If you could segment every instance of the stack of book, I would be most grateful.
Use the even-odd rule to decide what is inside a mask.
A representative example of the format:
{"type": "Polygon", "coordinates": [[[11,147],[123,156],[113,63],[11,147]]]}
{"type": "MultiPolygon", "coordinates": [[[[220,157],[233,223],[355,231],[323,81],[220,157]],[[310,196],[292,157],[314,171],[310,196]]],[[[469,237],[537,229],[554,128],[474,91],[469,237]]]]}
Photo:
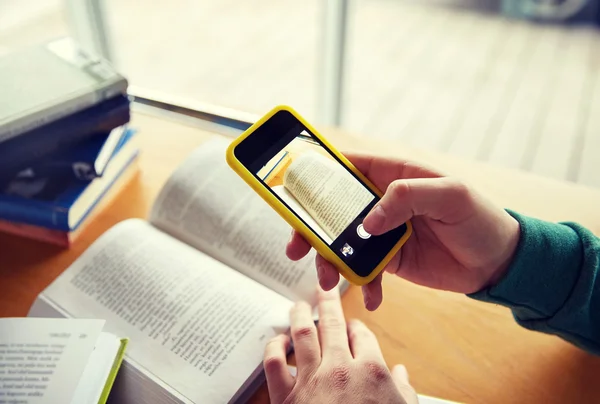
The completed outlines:
{"type": "Polygon", "coordinates": [[[101,209],[100,205],[108,203],[136,172],[136,160],[139,151],[135,143],[135,131],[127,125],[130,118],[129,102],[126,93],[128,83],[107,61],[85,52],[69,37],[13,53],[0,58],[0,170],[0,231],[7,232],[68,247],[96,212],[101,209]]]}

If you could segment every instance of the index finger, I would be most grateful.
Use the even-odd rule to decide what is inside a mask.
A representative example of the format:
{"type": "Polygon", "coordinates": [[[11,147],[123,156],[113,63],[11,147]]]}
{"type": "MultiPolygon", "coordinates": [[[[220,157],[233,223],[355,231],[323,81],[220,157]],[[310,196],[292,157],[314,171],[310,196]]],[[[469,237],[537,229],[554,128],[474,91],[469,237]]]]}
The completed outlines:
{"type": "Polygon", "coordinates": [[[291,329],[291,335],[294,345],[298,372],[303,373],[307,370],[309,373],[318,366],[321,356],[321,351],[318,337],[312,314],[312,308],[305,302],[297,302],[290,311],[291,329]]]}
{"type": "Polygon", "coordinates": [[[400,179],[425,178],[433,178],[441,176],[440,173],[419,163],[405,160],[401,158],[397,158],[386,156],[369,154],[357,152],[345,152],[344,154],[352,164],[376,186],[380,191],[385,192],[389,184],[395,180],[400,179]]]}
{"type": "Polygon", "coordinates": [[[325,291],[320,288],[318,293],[319,301],[318,307],[319,309],[319,321],[318,326],[321,345],[321,353],[323,360],[343,361],[352,359],[348,340],[347,329],[339,293],[339,288],[336,287],[329,291],[325,291]]]}

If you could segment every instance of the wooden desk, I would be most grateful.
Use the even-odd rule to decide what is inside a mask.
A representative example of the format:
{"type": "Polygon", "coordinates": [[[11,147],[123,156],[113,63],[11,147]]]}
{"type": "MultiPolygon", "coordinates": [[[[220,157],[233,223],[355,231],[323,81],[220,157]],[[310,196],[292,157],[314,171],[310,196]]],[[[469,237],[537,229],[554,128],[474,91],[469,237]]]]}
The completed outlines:
{"type": "MultiPolygon", "coordinates": [[[[503,308],[470,300],[463,295],[431,290],[388,276],[384,282],[384,303],[378,311],[370,314],[364,309],[360,289],[352,287],[342,300],[348,317],[361,318],[377,334],[388,364],[404,363],[409,370],[412,383],[419,393],[460,401],[483,403],[529,403],[600,402],[600,384],[596,381],[600,372],[600,359],[587,354],[557,338],[524,330],[514,322],[509,311],[503,308]]],[[[134,113],[133,125],[140,129],[140,140],[142,144],[141,172],[114,203],[97,216],[71,250],[66,251],[35,242],[0,234],[0,316],[25,316],[35,297],[102,233],[117,222],[130,217],[145,217],[158,191],[171,173],[193,148],[212,135],[208,132],[142,113],[134,113]]],[[[548,220],[575,220],[600,234],[600,191],[517,172],[459,160],[433,153],[415,151],[402,147],[343,136],[335,131],[325,131],[342,150],[354,147],[375,152],[389,152],[434,164],[468,180],[501,205],[548,220]]],[[[257,396],[257,402],[267,399],[264,387],[257,396]]]]}

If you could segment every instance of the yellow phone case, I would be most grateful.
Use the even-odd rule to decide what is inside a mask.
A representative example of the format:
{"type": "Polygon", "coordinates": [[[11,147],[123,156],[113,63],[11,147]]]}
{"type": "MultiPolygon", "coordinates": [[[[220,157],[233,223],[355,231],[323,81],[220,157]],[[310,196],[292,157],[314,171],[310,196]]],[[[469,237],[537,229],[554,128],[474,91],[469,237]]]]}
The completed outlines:
{"type": "Polygon", "coordinates": [[[295,117],[354,173],[374,192],[380,197],[383,195],[345,156],[338,151],[324,138],[303,118],[293,109],[287,106],[277,106],[256,122],[229,145],[226,155],[227,162],[232,169],[262,197],[281,217],[305,238],[316,251],[335,266],[341,274],[350,282],[356,285],[364,285],[370,282],[381,272],[410,236],[412,232],[412,226],[409,220],[406,224],[407,230],[403,236],[371,273],[367,277],[362,277],[357,274],[341,259],[307,226],[259,180],[235,157],[234,149],[274,115],[279,111],[288,111],[295,117]]]}

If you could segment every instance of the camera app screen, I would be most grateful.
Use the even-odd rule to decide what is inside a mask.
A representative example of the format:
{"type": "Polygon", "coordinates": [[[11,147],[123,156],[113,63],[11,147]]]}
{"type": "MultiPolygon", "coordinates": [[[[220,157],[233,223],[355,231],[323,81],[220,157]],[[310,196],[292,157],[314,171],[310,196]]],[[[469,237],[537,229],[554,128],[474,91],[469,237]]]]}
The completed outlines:
{"type": "Polygon", "coordinates": [[[339,255],[347,260],[358,252],[365,241],[371,237],[362,227],[362,221],[378,200],[377,196],[357,179],[354,175],[339,162],[306,130],[301,130],[292,140],[279,150],[255,173],[293,212],[339,255]]]}

